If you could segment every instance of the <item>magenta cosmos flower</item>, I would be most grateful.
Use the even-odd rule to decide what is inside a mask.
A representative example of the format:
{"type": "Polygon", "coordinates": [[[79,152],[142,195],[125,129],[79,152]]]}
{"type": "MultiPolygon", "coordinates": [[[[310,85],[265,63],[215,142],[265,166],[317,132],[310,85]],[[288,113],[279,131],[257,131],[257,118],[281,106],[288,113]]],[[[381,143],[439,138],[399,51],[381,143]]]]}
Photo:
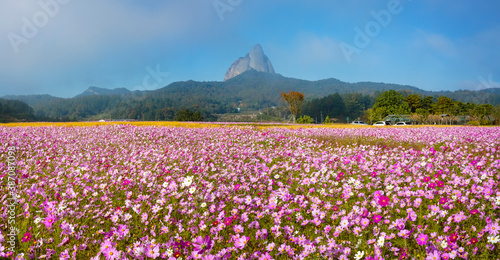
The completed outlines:
{"type": "Polygon", "coordinates": [[[225,218],[224,223],[226,226],[230,226],[232,224],[232,220],[234,220],[230,217],[226,217],[228,218],[225,218]]]}
{"type": "Polygon", "coordinates": [[[373,221],[376,223],[378,223],[382,220],[382,216],[377,214],[376,213],[373,217],[373,221]]]}
{"type": "Polygon", "coordinates": [[[29,231],[25,233],[22,238],[22,242],[24,243],[30,241],[31,241],[32,236],[30,232],[29,231]]]}
{"type": "Polygon", "coordinates": [[[425,245],[426,244],[428,239],[428,235],[424,234],[419,234],[417,238],[417,243],[421,246],[425,245]]]}
{"type": "Polygon", "coordinates": [[[458,234],[456,232],[452,233],[448,238],[448,241],[451,243],[453,243],[457,241],[458,239],[458,234]]]}
{"type": "Polygon", "coordinates": [[[388,205],[390,201],[391,200],[387,197],[382,195],[383,196],[380,196],[378,201],[380,205],[384,207],[388,205]]]}

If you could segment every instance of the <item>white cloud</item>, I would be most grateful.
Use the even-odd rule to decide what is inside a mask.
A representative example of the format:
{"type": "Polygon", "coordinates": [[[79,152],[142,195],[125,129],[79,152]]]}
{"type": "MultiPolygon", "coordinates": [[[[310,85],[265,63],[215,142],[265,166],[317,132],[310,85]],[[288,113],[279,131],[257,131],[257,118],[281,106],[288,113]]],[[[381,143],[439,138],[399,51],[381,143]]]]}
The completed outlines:
{"type": "Polygon", "coordinates": [[[339,46],[340,42],[335,39],[331,37],[325,36],[319,36],[314,34],[306,33],[302,33],[298,35],[293,52],[299,61],[303,63],[310,64],[315,64],[334,63],[345,62],[343,54],[339,46]]]}
{"type": "Polygon", "coordinates": [[[443,55],[450,57],[456,57],[457,53],[457,49],[455,44],[452,40],[445,36],[440,34],[427,32],[419,29],[417,32],[418,36],[418,40],[417,40],[422,47],[429,47],[435,51],[443,55]]]}

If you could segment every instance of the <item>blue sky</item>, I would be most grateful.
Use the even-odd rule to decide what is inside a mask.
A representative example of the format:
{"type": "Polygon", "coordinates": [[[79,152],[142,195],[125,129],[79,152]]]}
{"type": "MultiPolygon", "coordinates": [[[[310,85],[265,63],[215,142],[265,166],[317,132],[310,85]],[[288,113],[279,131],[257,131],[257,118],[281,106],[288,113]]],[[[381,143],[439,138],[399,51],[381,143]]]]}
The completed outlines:
{"type": "Polygon", "coordinates": [[[498,13],[500,2],[493,0],[478,1],[410,0],[355,0],[349,1],[329,0],[131,0],[1,0],[0,23],[0,96],[14,94],[49,94],[62,97],[69,97],[79,94],[90,86],[109,88],[125,87],[129,89],[150,90],[165,86],[172,82],[189,80],[206,81],[221,81],[232,62],[247,53],[255,44],[260,43],[278,73],[288,77],[312,80],[335,78],[349,82],[371,81],[411,85],[427,90],[481,89],[491,87],[500,87],[500,19],[498,13]]]}

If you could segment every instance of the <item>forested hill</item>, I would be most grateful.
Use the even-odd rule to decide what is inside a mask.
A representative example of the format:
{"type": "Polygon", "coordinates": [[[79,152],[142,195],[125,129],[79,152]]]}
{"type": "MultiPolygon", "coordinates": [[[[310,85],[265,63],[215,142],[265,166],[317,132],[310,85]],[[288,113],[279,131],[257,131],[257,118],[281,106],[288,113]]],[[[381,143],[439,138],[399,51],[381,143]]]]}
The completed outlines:
{"type": "Polygon", "coordinates": [[[376,96],[384,91],[392,89],[405,94],[415,93],[424,96],[447,96],[455,100],[464,102],[500,104],[500,89],[492,89],[477,91],[434,92],[424,91],[415,87],[393,84],[367,82],[351,83],[343,82],[337,79],[328,79],[316,81],[310,81],[285,77],[278,74],[264,73],[250,70],[224,82],[203,82],[193,81],[175,82],[163,88],[152,91],[136,91],[132,92],[125,89],[108,90],[92,87],[83,93],[73,98],[57,98],[46,95],[30,96],[9,96],[4,98],[21,100],[33,107],[36,116],[41,119],[61,118],[75,120],[106,118],[120,119],[159,120],[171,120],[180,109],[193,108],[204,113],[206,118],[210,115],[236,112],[237,108],[244,109],[261,109],[280,105],[280,92],[292,90],[305,93],[306,99],[320,98],[335,93],[359,93],[365,95],[376,96]]]}

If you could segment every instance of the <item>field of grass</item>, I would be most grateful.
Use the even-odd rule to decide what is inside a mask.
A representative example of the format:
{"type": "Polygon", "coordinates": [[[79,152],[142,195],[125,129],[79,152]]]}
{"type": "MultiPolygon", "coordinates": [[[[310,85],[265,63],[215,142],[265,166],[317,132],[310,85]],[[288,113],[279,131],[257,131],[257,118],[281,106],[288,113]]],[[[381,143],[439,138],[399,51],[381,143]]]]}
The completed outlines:
{"type": "Polygon", "coordinates": [[[0,125],[0,175],[1,179],[0,200],[0,257],[20,259],[360,259],[497,259],[499,255],[500,209],[500,127],[379,127],[343,125],[287,125],[160,122],[90,123],[28,123],[0,125]]]}

